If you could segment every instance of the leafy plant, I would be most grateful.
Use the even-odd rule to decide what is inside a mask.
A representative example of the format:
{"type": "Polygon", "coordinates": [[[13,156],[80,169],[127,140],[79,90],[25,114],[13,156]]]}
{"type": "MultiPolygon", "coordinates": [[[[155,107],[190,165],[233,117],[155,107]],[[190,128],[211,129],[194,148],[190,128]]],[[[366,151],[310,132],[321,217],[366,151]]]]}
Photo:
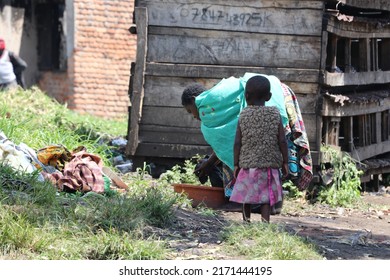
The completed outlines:
{"type": "MultiPolygon", "coordinates": [[[[199,178],[194,174],[195,167],[200,156],[198,155],[197,155],[192,158],[184,161],[184,165],[180,165],[178,164],[172,167],[171,169],[164,173],[160,175],[160,180],[167,183],[167,184],[182,183],[198,185],[200,184],[199,178]]],[[[211,185],[209,181],[204,184],[201,185],[211,185]]]]}
{"type": "Polygon", "coordinates": [[[287,197],[292,198],[303,198],[304,196],[304,192],[300,191],[296,185],[290,180],[289,180],[283,183],[283,190],[289,191],[288,192],[287,197]]]}
{"type": "Polygon", "coordinates": [[[319,193],[318,198],[320,202],[326,203],[332,206],[342,206],[347,207],[352,205],[352,204],[360,199],[360,194],[361,184],[360,177],[363,172],[357,168],[356,161],[348,153],[340,151],[330,146],[323,146],[321,150],[330,161],[330,167],[328,167],[324,164],[321,165],[322,171],[332,174],[332,178],[330,184],[322,188],[319,193]]]}

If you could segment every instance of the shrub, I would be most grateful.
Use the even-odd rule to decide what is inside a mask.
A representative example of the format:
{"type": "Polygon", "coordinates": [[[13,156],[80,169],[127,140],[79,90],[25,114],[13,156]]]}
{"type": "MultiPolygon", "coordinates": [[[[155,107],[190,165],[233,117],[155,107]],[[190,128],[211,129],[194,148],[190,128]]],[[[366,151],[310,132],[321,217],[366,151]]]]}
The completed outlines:
{"type": "MultiPolygon", "coordinates": [[[[339,206],[348,207],[360,199],[360,192],[361,184],[360,177],[363,172],[357,168],[356,162],[347,152],[341,152],[330,146],[324,146],[322,149],[326,157],[330,159],[330,168],[327,169],[332,173],[332,179],[329,185],[323,186],[319,193],[318,198],[320,202],[326,203],[332,206],[339,206]]],[[[325,166],[323,163],[322,168],[325,172],[325,166]]]]}

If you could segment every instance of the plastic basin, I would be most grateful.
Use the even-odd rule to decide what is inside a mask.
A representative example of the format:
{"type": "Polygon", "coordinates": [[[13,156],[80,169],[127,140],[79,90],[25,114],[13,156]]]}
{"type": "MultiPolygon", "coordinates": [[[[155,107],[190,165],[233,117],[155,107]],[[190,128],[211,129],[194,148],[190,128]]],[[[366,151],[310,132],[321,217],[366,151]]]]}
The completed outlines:
{"type": "Polygon", "coordinates": [[[192,206],[195,207],[201,204],[205,205],[207,207],[215,209],[219,208],[225,204],[228,200],[224,197],[224,188],[206,186],[186,184],[173,184],[174,191],[178,193],[185,193],[188,198],[192,200],[192,206]]]}

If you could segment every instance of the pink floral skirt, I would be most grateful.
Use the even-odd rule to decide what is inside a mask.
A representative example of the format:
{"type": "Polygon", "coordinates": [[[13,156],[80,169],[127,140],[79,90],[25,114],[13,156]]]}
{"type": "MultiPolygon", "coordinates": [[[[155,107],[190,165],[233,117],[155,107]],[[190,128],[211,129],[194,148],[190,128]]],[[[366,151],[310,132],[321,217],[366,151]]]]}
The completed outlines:
{"type": "Polygon", "coordinates": [[[241,169],[238,175],[229,201],[248,204],[270,204],[271,206],[282,200],[282,187],[279,170],[270,168],[252,168],[248,169],[241,169]]]}

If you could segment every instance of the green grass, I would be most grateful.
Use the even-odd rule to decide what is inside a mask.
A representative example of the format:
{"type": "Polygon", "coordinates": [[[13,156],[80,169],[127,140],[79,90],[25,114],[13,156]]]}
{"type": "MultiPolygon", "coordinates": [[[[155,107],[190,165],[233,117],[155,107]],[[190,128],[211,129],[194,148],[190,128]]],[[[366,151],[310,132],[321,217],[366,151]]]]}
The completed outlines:
{"type": "Polygon", "coordinates": [[[259,223],[260,222],[242,225],[234,225],[224,231],[224,241],[226,242],[225,251],[229,254],[234,256],[239,255],[246,259],[277,260],[318,260],[323,259],[321,255],[315,251],[317,250],[313,245],[299,237],[293,236],[284,230],[280,228],[275,224],[259,223]]]}
{"type": "MultiPolygon", "coordinates": [[[[140,176],[132,184],[133,193],[122,194],[116,193],[109,195],[70,193],[58,192],[54,186],[47,182],[39,182],[38,172],[30,174],[17,171],[0,162],[0,258],[15,259],[163,259],[168,251],[164,243],[142,234],[144,226],[163,226],[169,223],[172,218],[171,212],[177,196],[172,191],[170,196],[164,187],[152,186],[140,176]]],[[[82,145],[86,147],[88,152],[99,155],[106,164],[110,164],[111,148],[107,143],[110,138],[126,135],[127,120],[116,121],[103,119],[88,115],[81,115],[71,111],[47,96],[35,87],[30,90],[11,92],[0,92],[0,129],[14,144],[24,143],[35,150],[54,144],[61,144],[70,150],[82,145]]]]}
{"type": "Polygon", "coordinates": [[[37,149],[56,144],[63,144],[67,149],[72,150],[81,145],[86,147],[88,152],[100,154],[104,161],[110,154],[106,142],[102,140],[115,136],[125,136],[127,132],[127,120],[124,119],[120,121],[106,120],[89,115],[82,115],[74,112],[68,109],[43,93],[35,87],[29,90],[21,90],[15,91],[1,92],[0,105],[0,128],[5,134],[10,139],[16,144],[24,143],[33,149],[37,149]]]}
{"type": "MultiPolygon", "coordinates": [[[[177,207],[185,207],[191,209],[190,202],[185,195],[175,193],[170,186],[172,182],[187,182],[197,183],[197,179],[193,174],[194,163],[188,159],[184,166],[174,168],[158,180],[153,180],[148,175],[145,167],[123,177],[130,190],[125,193],[113,193],[102,195],[94,193],[89,194],[58,192],[56,188],[48,182],[39,180],[39,172],[28,174],[15,170],[0,162],[0,259],[34,259],[41,260],[64,259],[69,260],[90,259],[115,260],[122,259],[135,260],[166,259],[173,255],[166,243],[158,237],[148,234],[146,229],[151,227],[170,228],[174,221],[173,210],[177,207]]],[[[61,144],[70,150],[82,145],[86,147],[88,152],[99,155],[106,164],[110,164],[111,148],[107,143],[109,138],[126,135],[127,120],[115,121],[106,120],[91,116],[78,114],[59,104],[36,88],[24,91],[0,92],[0,129],[14,144],[24,143],[35,150],[54,144],[61,144]]],[[[226,249],[227,254],[249,259],[319,259],[314,248],[296,236],[292,236],[271,226],[252,225],[247,227],[233,226],[225,229],[225,242],[220,245],[226,249]]],[[[214,211],[200,207],[197,211],[198,215],[213,216],[218,214],[214,211]]]]}
{"type": "Polygon", "coordinates": [[[38,182],[36,174],[24,174],[0,163],[0,258],[33,259],[164,259],[165,255],[169,252],[164,243],[142,235],[144,225],[165,226],[169,224],[172,218],[172,211],[175,200],[174,194],[169,198],[166,193],[166,188],[156,186],[144,188],[143,192],[106,196],[94,193],[88,193],[87,195],[63,193],[58,193],[54,187],[46,182],[38,182]]]}

